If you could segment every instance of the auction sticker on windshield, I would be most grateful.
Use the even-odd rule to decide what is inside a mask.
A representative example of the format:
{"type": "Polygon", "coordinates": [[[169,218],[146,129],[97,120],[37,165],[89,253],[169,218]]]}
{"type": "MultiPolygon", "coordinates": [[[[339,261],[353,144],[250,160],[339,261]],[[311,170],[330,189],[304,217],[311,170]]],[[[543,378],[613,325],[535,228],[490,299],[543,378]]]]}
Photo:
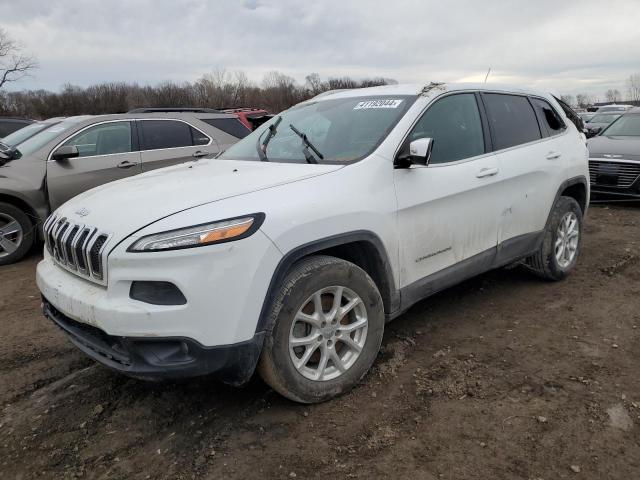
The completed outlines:
{"type": "Polygon", "coordinates": [[[354,108],[354,110],[363,109],[369,109],[390,108],[394,109],[398,107],[402,103],[403,99],[381,99],[379,100],[370,100],[366,101],[358,102],[354,108]]]}

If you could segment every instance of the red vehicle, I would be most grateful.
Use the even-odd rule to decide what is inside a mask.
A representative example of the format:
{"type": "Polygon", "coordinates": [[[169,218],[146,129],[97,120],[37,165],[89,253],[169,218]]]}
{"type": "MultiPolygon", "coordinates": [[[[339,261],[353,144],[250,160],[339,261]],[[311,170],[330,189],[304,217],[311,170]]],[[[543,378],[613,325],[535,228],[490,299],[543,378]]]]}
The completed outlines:
{"type": "Polygon", "coordinates": [[[261,125],[274,116],[264,109],[252,108],[224,108],[219,110],[224,113],[234,114],[238,116],[241,122],[251,130],[253,130],[261,125]]]}

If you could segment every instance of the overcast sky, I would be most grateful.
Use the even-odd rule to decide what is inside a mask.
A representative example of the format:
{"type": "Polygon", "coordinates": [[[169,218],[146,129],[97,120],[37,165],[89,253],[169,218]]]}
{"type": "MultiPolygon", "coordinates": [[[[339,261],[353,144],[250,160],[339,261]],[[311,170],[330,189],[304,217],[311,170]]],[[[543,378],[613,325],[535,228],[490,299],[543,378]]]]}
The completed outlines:
{"type": "Polygon", "coordinates": [[[259,83],[264,73],[276,69],[303,83],[306,74],[317,71],[321,76],[388,77],[404,82],[455,81],[482,81],[490,65],[493,69],[488,81],[524,84],[564,94],[587,92],[603,98],[607,88],[625,89],[625,78],[640,70],[640,0],[486,0],[482,1],[448,0],[171,0],[0,0],[0,25],[39,59],[40,67],[32,77],[11,85],[10,89],[59,89],[65,82],[83,86],[106,81],[122,81],[154,84],[165,80],[191,81],[214,69],[242,70],[254,81],[259,83]]]}

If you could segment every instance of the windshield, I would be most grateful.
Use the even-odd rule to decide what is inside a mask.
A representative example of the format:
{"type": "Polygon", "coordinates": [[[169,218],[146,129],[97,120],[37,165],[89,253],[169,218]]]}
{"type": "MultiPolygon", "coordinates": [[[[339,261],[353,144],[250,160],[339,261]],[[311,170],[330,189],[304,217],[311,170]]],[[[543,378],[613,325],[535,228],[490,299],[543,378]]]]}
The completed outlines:
{"type": "Polygon", "coordinates": [[[305,102],[289,109],[262,125],[248,136],[228,149],[218,158],[240,160],[261,160],[257,148],[258,142],[264,142],[268,137],[267,146],[262,150],[269,161],[277,162],[306,163],[310,160],[305,152],[305,142],[299,134],[306,134],[306,147],[310,143],[322,156],[316,155],[318,163],[348,163],[362,159],[374,150],[389,133],[409,107],[416,100],[418,96],[395,95],[387,97],[355,97],[318,101],[305,102]],[[275,125],[275,131],[266,132],[271,125],[275,125]]]}
{"type": "Polygon", "coordinates": [[[70,129],[82,121],[88,118],[87,116],[81,116],[77,117],[71,117],[61,121],[48,127],[25,140],[20,144],[18,149],[22,155],[29,155],[40,149],[50,141],[62,133],[70,129]]]}
{"type": "Polygon", "coordinates": [[[58,121],[54,122],[39,122],[33,123],[7,136],[2,139],[2,143],[10,147],[14,147],[48,127],[58,123],[58,121]]]}
{"type": "Polygon", "coordinates": [[[603,123],[608,124],[612,122],[621,116],[620,114],[596,114],[592,119],[587,122],[590,123],[603,123]]]}
{"type": "Polygon", "coordinates": [[[621,117],[600,134],[602,135],[613,136],[640,136],[640,114],[629,114],[621,117]]]}

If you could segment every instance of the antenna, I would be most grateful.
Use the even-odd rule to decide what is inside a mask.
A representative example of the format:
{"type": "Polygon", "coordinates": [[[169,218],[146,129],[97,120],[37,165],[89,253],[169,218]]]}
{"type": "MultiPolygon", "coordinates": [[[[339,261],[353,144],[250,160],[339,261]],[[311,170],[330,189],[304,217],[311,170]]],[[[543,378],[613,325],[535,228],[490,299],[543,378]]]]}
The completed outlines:
{"type": "Polygon", "coordinates": [[[490,66],[485,77],[484,83],[487,83],[487,80],[491,71],[491,67],[490,66]]]}

